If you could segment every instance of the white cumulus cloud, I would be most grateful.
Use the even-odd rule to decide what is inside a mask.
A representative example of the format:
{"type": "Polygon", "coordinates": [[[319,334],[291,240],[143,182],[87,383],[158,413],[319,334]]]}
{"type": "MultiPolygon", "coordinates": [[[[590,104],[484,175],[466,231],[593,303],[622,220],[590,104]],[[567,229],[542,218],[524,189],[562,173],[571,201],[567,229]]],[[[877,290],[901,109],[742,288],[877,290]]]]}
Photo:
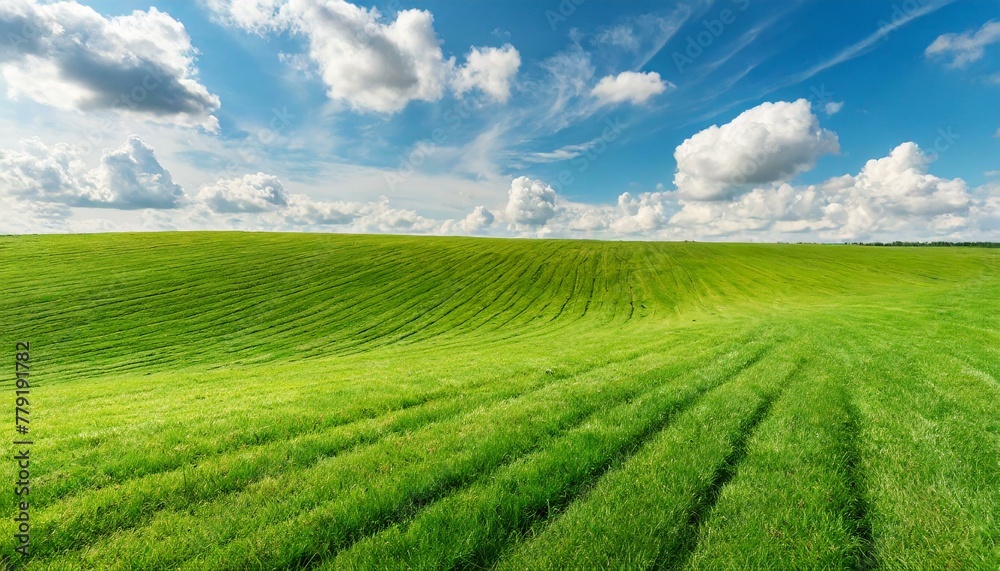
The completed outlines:
{"type": "Polygon", "coordinates": [[[459,226],[464,232],[472,234],[479,233],[490,227],[493,223],[495,219],[495,215],[488,208],[481,206],[477,206],[466,218],[462,220],[459,226]]]}
{"type": "Polygon", "coordinates": [[[793,102],[764,103],[742,113],[730,122],[720,127],[714,125],[696,134],[677,147],[674,154],[677,164],[674,182],[682,198],[698,200],[724,200],[750,190],[755,185],[786,181],[798,174],[812,168],[821,155],[840,152],[836,133],[820,128],[818,118],[811,112],[809,102],[803,99],[793,102]]]}
{"type": "Polygon", "coordinates": [[[556,214],[556,193],[552,187],[539,180],[535,180],[522,176],[513,180],[508,192],[508,202],[504,210],[505,218],[508,223],[517,226],[539,226],[543,225],[556,214]]]}
{"type": "Polygon", "coordinates": [[[97,171],[98,186],[110,196],[105,206],[125,209],[148,208],[156,208],[167,209],[177,207],[184,198],[183,188],[173,182],[169,172],[162,167],[155,156],[153,149],[135,135],[129,137],[123,147],[105,153],[101,160],[101,165],[97,171]]]}
{"type": "Polygon", "coordinates": [[[174,208],[180,205],[184,197],[182,188],[174,183],[169,172],[160,165],[152,149],[135,135],[128,137],[123,147],[105,152],[98,167],[89,170],[82,158],[82,149],[61,143],[50,148],[37,139],[21,141],[21,151],[0,151],[0,193],[24,200],[80,207],[102,207],[122,209],[161,208],[174,208]]]}
{"type": "Polygon", "coordinates": [[[928,173],[927,168],[930,161],[914,142],[906,142],[892,150],[889,156],[875,160],[869,160],[855,181],[854,188],[858,197],[877,203],[889,210],[902,214],[929,216],[961,212],[968,206],[969,200],[967,185],[962,179],[944,179],[928,173]]]}
{"type": "Polygon", "coordinates": [[[626,192],[619,196],[617,203],[618,205],[619,215],[611,225],[612,230],[624,234],[646,234],[664,228],[669,218],[670,199],[667,194],[661,192],[633,194],[626,192]]]}
{"type": "Polygon", "coordinates": [[[773,239],[803,232],[813,239],[929,239],[972,231],[976,224],[969,212],[975,211],[981,219],[988,219],[989,204],[975,202],[963,179],[946,179],[928,173],[929,159],[914,143],[908,142],[895,147],[887,157],[869,160],[858,174],[835,177],[816,185],[796,186],[786,183],[763,185],[729,201],[679,199],[681,208],[670,220],[670,226],[710,236],[737,238],[759,235],[773,239]]]}
{"type": "Polygon", "coordinates": [[[4,0],[0,6],[0,69],[9,97],[15,99],[22,97],[65,110],[113,109],[167,123],[199,126],[216,131],[219,122],[212,115],[220,106],[219,98],[198,81],[194,61],[196,52],[182,23],[152,6],[147,12],[137,10],[128,15],[106,18],[91,8],[74,2],[41,3],[35,0],[4,0]]]}
{"type": "Polygon", "coordinates": [[[394,21],[385,23],[377,9],[366,9],[341,0],[291,0],[280,10],[291,29],[307,37],[310,58],[316,63],[331,99],[345,101],[354,109],[392,113],[400,110],[413,100],[435,101],[441,97],[447,82],[448,67],[443,58],[439,40],[433,26],[433,18],[430,12],[412,9],[399,12],[394,21]]]}
{"type": "Polygon", "coordinates": [[[231,179],[221,179],[214,184],[201,187],[198,198],[210,207],[213,211],[224,213],[247,212],[260,212],[279,209],[288,205],[289,197],[280,180],[274,176],[259,172],[255,174],[248,174],[241,178],[231,179]]]}
{"type": "Polygon", "coordinates": [[[636,104],[644,103],[654,96],[662,93],[668,89],[675,87],[671,83],[664,81],[657,72],[644,73],[627,71],[614,76],[609,75],[601,79],[593,89],[592,94],[601,102],[607,104],[615,104],[625,102],[636,104]]]}
{"type": "Polygon", "coordinates": [[[510,84],[513,78],[517,73],[521,63],[520,55],[517,49],[508,43],[500,48],[487,47],[483,48],[473,47],[467,56],[465,65],[457,69],[454,82],[456,92],[462,94],[473,89],[480,89],[495,101],[503,103],[508,102],[510,95],[510,84]]]}
{"type": "MultiPolygon", "coordinates": [[[[450,87],[459,95],[478,88],[494,101],[506,102],[510,95],[510,85],[520,66],[520,53],[512,46],[471,48],[464,64],[457,66],[454,58],[445,58],[429,11],[417,9],[400,10],[392,21],[375,8],[365,8],[343,0],[204,0],[218,21],[260,34],[290,32],[305,39],[309,59],[316,67],[331,100],[344,102],[356,111],[388,113],[396,113],[413,101],[438,101],[450,87]]],[[[298,68],[304,67],[298,54],[283,54],[282,58],[298,68]]]]}

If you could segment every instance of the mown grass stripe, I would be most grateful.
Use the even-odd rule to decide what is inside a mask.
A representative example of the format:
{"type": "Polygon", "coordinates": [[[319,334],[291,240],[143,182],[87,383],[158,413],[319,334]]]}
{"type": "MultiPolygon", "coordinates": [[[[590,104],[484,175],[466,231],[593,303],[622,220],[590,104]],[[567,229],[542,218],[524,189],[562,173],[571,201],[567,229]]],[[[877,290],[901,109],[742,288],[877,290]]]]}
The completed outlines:
{"type": "MultiPolygon", "coordinates": [[[[275,476],[291,467],[307,468],[332,455],[349,451],[358,446],[375,444],[382,439],[403,431],[411,431],[464,414],[477,407],[531,394],[569,377],[541,374],[534,377],[526,377],[518,384],[502,384],[482,383],[457,389],[439,399],[430,399],[396,411],[393,418],[359,419],[353,416],[317,432],[288,433],[289,440],[271,445],[277,438],[258,441],[251,446],[234,446],[207,457],[192,475],[192,481],[214,483],[213,487],[198,488],[193,495],[186,490],[186,463],[197,458],[172,463],[163,469],[145,473],[131,472],[128,480],[118,480],[125,486],[119,487],[115,480],[106,481],[102,489],[81,497],[72,496],[42,512],[36,524],[46,540],[35,547],[35,553],[47,553],[51,545],[68,545],[66,537],[85,537],[139,526],[152,517],[157,509],[179,509],[187,502],[212,500],[221,495],[236,493],[263,478],[275,476]],[[102,517],[91,520],[85,518],[96,510],[107,512],[102,517]],[[253,463],[242,463],[236,473],[234,463],[242,457],[253,463]]],[[[574,375],[592,375],[607,367],[628,367],[645,353],[638,351],[627,355],[621,360],[597,366],[586,366],[574,375]]],[[[45,508],[47,503],[43,499],[36,505],[45,508]]],[[[144,455],[145,467],[151,467],[144,455]]]]}
{"type": "Polygon", "coordinates": [[[808,356],[803,369],[789,382],[783,395],[773,406],[769,417],[759,425],[754,436],[746,443],[746,454],[736,475],[721,492],[712,511],[698,526],[697,545],[676,568],[711,569],[738,567],[819,568],[854,568],[862,563],[866,546],[861,537],[864,506],[858,483],[861,476],[851,454],[855,428],[850,414],[849,397],[834,365],[824,357],[822,344],[805,337],[800,340],[808,356]]]}
{"type": "MultiPolygon", "coordinates": [[[[253,537],[254,546],[246,555],[281,547],[286,541],[302,541],[295,529],[319,525],[338,525],[346,534],[357,533],[365,526],[376,525],[381,517],[389,517],[409,501],[432,496],[465,483],[480,470],[491,469],[528,451],[542,434],[554,434],[576,423],[599,403],[583,396],[604,389],[607,398],[623,398],[642,386],[624,372],[639,370],[634,363],[617,367],[618,373],[608,371],[565,380],[442,423],[437,423],[408,435],[387,438],[361,450],[331,458],[297,472],[255,482],[233,496],[199,505],[194,512],[165,510],[158,512],[147,526],[112,537],[112,546],[122,541],[145,541],[143,537],[163,535],[165,529],[191,529],[207,545],[214,545],[235,561],[243,560],[249,547],[238,536],[253,537]],[[423,459],[419,469],[406,467],[404,474],[383,470],[407,458],[400,453],[423,459]],[[296,487],[296,496],[266,499],[284,487],[296,487]],[[380,489],[399,491],[372,497],[365,489],[369,482],[380,489]],[[358,501],[373,503],[363,518],[357,508],[358,501]],[[324,510],[340,509],[338,518],[326,518],[324,510]],[[618,379],[594,385],[592,378],[618,379]],[[243,522],[244,530],[232,526],[233,519],[243,522]],[[255,519],[243,519],[241,513],[256,513],[255,519]],[[271,535],[262,548],[256,540],[271,535]],[[331,501],[325,500],[333,490],[340,490],[331,501]],[[364,478],[362,474],[374,471],[375,478],[364,478]],[[566,406],[568,397],[575,406],[566,406]],[[235,539],[234,546],[224,545],[235,539]]],[[[189,541],[158,544],[154,550],[127,561],[128,566],[172,565],[191,555],[189,541]]],[[[88,564],[110,564],[100,558],[100,553],[83,554],[88,564]]],[[[649,353],[641,358],[653,365],[659,360],[649,353]]]]}
{"type": "Polygon", "coordinates": [[[517,547],[498,562],[498,569],[525,569],[647,567],[664,563],[688,533],[689,518],[713,484],[713,478],[731,455],[754,417],[779,390],[783,381],[794,368],[794,364],[778,360],[747,372],[709,394],[695,406],[680,414],[673,423],[619,468],[606,474],[588,495],[570,505],[562,515],[536,532],[533,538],[517,547]]]}
{"type": "MultiPolygon", "coordinates": [[[[321,560],[328,554],[348,546],[362,538],[409,518],[423,507],[480,481],[513,462],[537,449],[543,448],[560,434],[586,422],[598,408],[573,396],[574,405],[567,423],[555,432],[546,435],[542,441],[533,440],[528,448],[505,456],[504,462],[479,471],[471,478],[462,477],[450,484],[446,479],[443,485],[404,503],[392,513],[383,516],[378,510],[364,510],[370,515],[358,521],[354,513],[356,507],[348,505],[339,510],[331,511],[320,508],[298,520],[264,530],[266,545],[262,554],[255,555],[250,542],[240,540],[229,546],[216,559],[195,560],[190,563],[193,568],[214,567],[236,561],[237,568],[240,564],[255,565],[259,562],[294,567],[321,560]],[[311,529],[306,543],[319,546],[319,550],[302,551],[300,546],[304,541],[297,530],[311,529]],[[355,520],[354,524],[346,524],[345,520],[355,520]]],[[[664,376],[676,375],[684,368],[676,362],[644,369],[637,369],[621,378],[629,388],[623,393],[608,392],[601,398],[602,406],[613,406],[618,402],[631,400],[661,383],[664,376]]],[[[411,483],[403,479],[400,484],[408,487],[411,483]]],[[[611,388],[605,385],[598,393],[611,388]]]]}
{"type": "Polygon", "coordinates": [[[609,410],[596,412],[590,419],[546,447],[515,462],[489,479],[443,499],[425,510],[411,523],[392,527],[358,543],[321,567],[353,569],[381,566],[405,568],[490,568],[510,542],[517,542],[528,528],[555,515],[587,490],[609,470],[623,462],[646,441],[705,393],[727,382],[740,372],[754,365],[765,354],[762,347],[747,353],[741,353],[714,364],[712,373],[700,372],[699,379],[691,379],[687,374],[609,410]]]}

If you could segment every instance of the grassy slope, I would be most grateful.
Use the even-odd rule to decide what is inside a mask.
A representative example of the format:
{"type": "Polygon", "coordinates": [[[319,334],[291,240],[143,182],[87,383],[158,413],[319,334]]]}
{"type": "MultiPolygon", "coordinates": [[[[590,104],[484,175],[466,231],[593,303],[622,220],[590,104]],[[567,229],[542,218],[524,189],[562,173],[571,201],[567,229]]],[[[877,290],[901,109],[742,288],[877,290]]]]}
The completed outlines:
{"type": "MultiPolygon", "coordinates": [[[[30,339],[37,388],[33,397],[33,568],[468,567],[530,568],[599,565],[672,568],[769,567],[996,568],[1000,563],[1000,270],[996,250],[722,244],[667,244],[310,235],[178,233],[0,238],[2,348],[30,339]]],[[[0,553],[12,553],[12,505],[5,502],[0,553]]],[[[0,478],[13,482],[13,463],[1,463],[0,478]]]]}

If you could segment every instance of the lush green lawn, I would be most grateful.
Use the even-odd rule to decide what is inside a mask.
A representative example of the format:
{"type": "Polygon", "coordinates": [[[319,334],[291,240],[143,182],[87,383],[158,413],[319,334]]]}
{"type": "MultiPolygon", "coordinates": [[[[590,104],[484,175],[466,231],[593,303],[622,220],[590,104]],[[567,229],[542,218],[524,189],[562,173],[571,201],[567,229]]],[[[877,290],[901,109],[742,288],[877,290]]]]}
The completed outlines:
{"type": "Polygon", "coordinates": [[[31,556],[14,554],[16,461],[6,453],[0,472],[6,486],[0,552],[8,566],[38,569],[475,568],[768,568],[999,569],[1000,559],[1000,252],[989,249],[495,240],[452,238],[221,233],[0,237],[1,311],[7,442],[14,441],[14,342],[31,342],[31,556]]]}

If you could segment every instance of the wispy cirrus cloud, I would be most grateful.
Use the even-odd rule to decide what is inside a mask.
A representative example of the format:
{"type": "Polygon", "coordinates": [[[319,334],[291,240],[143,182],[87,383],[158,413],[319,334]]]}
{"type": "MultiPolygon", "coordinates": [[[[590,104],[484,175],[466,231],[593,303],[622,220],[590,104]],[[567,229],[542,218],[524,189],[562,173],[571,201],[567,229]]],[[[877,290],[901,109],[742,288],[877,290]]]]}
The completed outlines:
{"type": "Polygon", "coordinates": [[[1000,22],[991,20],[982,25],[977,31],[968,31],[959,34],[949,33],[939,36],[926,48],[925,53],[928,58],[951,58],[948,67],[957,68],[963,67],[982,58],[984,54],[984,47],[1000,42],[1000,22]]]}

